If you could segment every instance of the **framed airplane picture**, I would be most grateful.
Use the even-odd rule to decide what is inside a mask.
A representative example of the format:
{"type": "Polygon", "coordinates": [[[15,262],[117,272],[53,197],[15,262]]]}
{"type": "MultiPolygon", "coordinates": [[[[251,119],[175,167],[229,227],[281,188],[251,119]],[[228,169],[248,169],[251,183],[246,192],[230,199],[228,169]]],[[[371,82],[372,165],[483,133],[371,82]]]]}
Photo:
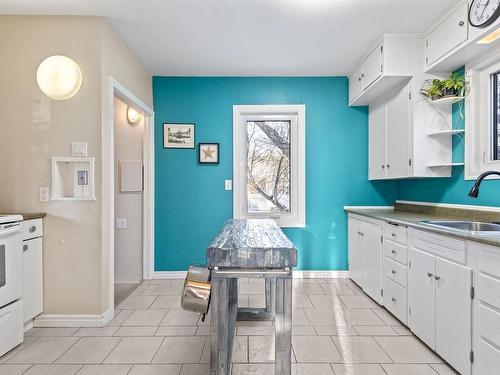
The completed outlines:
{"type": "Polygon", "coordinates": [[[200,164],[219,164],[219,143],[198,143],[198,160],[200,164]]]}
{"type": "Polygon", "coordinates": [[[164,123],[163,126],[164,145],[162,146],[165,148],[178,148],[195,149],[195,123],[164,123]]]}

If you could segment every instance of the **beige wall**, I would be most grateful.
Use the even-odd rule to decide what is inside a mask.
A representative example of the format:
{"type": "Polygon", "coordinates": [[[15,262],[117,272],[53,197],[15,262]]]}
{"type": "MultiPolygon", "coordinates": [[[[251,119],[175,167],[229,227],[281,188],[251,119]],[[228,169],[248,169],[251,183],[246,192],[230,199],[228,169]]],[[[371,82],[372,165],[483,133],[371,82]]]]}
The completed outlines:
{"type": "Polygon", "coordinates": [[[127,111],[128,105],[121,100],[114,97],[114,124],[115,142],[114,152],[115,158],[114,162],[115,168],[115,204],[114,208],[115,218],[126,218],[128,227],[121,229],[115,229],[114,283],[138,283],[142,281],[143,271],[142,266],[143,216],[143,192],[121,192],[120,185],[120,161],[143,161],[144,116],[136,125],[132,126],[127,121],[127,111]]]}
{"type": "Polygon", "coordinates": [[[101,151],[103,114],[108,108],[104,105],[103,86],[107,74],[121,74],[125,85],[131,84],[130,90],[147,102],[151,103],[151,77],[113,33],[102,19],[94,17],[0,16],[0,111],[0,211],[44,211],[48,213],[45,223],[44,252],[44,312],[48,314],[101,314],[107,309],[108,293],[107,283],[109,279],[107,251],[103,251],[101,223],[102,195],[101,187],[102,155],[101,151]],[[47,203],[39,203],[39,186],[51,186],[50,156],[71,156],[71,141],[88,141],[88,155],[96,158],[95,180],[97,200],[88,202],[51,201],[47,203]],[[44,58],[54,54],[70,55],[80,66],[84,76],[82,88],[76,96],[66,101],[50,100],[42,94],[36,83],[36,68],[44,58]],[[107,54],[112,54],[121,61],[110,58],[107,54]],[[115,68],[113,64],[122,65],[115,68]]]}

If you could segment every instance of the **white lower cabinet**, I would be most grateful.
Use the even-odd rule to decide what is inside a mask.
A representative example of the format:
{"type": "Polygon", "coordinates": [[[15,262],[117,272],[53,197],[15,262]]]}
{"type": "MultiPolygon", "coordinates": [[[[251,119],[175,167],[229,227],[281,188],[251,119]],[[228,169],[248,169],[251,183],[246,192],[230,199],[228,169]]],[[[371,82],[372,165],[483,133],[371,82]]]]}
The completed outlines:
{"type": "MultiPolygon", "coordinates": [[[[471,336],[472,324],[472,269],[429,253],[430,251],[435,252],[436,248],[433,243],[420,241],[420,232],[415,231],[411,243],[418,243],[421,249],[411,248],[409,252],[409,272],[408,276],[409,308],[409,317],[408,324],[413,333],[430,347],[461,374],[466,375],[471,374],[471,360],[472,340],[471,336]]],[[[445,237],[441,243],[447,242],[445,237]]]]}
{"type": "Polygon", "coordinates": [[[365,221],[355,217],[350,217],[348,227],[348,239],[349,237],[348,253],[350,278],[360,286],[364,292],[380,304],[382,303],[382,266],[381,262],[382,252],[382,223],[377,223],[377,221],[365,221]]]}
{"type": "Polygon", "coordinates": [[[461,375],[499,375],[500,367],[500,248],[458,238],[410,228],[356,215],[349,215],[349,269],[351,279],[360,285],[364,291],[410,328],[413,333],[439,355],[461,375]],[[383,297],[378,297],[381,288],[383,297]]]}

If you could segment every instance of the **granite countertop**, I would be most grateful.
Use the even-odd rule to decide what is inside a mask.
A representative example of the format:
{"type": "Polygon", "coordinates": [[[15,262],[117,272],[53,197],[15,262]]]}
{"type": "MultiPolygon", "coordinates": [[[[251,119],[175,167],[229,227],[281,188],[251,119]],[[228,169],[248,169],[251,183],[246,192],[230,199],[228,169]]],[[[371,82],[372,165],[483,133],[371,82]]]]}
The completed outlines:
{"type": "MultiPolygon", "coordinates": [[[[454,211],[453,214],[447,214],[446,209],[440,212],[430,213],[414,212],[391,208],[370,208],[346,207],[345,211],[350,213],[390,222],[437,233],[454,237],[483,243],[495,246],[500,246],[500,234],[477,234],[466,231],[458,230],[450,228],[438,227],[426,224],[420,223],[420,221],[436,220],[453,221],[472,221],[483,221],[469,215],[463,211],[454,211]]],[[[499,215],[497,213],[492,215],[499,215]]]]}
{"type": "Polygon", "coordinates": [[[1,213],[0,215],[7,215],[11,214],[20,215],[22,216],[24,220],[29,220],[38,219],[46,217],[46,213],[44,212],[3,212],[5,213],[1,213]]]}

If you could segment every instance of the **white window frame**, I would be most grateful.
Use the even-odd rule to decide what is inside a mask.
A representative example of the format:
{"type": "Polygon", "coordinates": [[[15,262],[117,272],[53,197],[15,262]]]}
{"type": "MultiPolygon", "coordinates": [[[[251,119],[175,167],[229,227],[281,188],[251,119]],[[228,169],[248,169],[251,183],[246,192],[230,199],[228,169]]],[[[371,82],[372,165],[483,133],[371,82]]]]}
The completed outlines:
{"type": "Polygon", "coordinates": [[[233,214],[234,218],[260,219],[269,218],[274,219],[282,227],[306,227],[305,204],[305,105],[233,105],[233,214]],[[290,155],[291,159],[291,183],[290,212],[281,214],[273,213],[248,213],[247,192],[247,121],[271,120],[291,121],[290,155]]]}
{"type": "MultiPolygon", "coordinates": [[[[500,71],[500,48],[496,48],[466,66],[466,78],[470,83],[470,93],[466,99],[465,108],[466,115],[465,116],[466,138],[465,145],[465,180],[474,180],[483,172],[494,169],[500,170],[500,161],[493,159],[492,150],[492,107],[491,74],[495,73],[500,71]]],[[[498,178],[496,175],[490,178],[498,178]]]]}

